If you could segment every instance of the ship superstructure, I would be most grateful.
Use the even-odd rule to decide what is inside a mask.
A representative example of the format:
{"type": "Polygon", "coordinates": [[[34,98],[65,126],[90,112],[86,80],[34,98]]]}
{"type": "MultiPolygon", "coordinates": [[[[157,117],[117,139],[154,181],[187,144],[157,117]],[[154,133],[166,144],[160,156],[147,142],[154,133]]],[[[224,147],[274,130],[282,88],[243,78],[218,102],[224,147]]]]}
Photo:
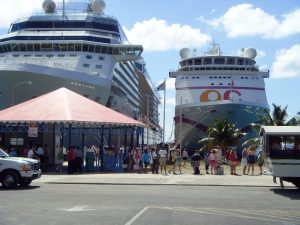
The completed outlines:
{"type": "Polygon", "coordinates": [[[202,56],[197,56],[186,48],[182,49],[180,53],[181,56],[180,67],[176,72],[170,72],[170,77],[175,78],[176,94],[175,125],[175,140],[177,144],[191,151],[198,149],[200,145],[199,140],[205,137],[207,129],[213,122],[215,118],[225,118],[236,125],[236,127],[246,131],[251,123],[259,122],[259,114],[263,113],[264,109],[268,109],[268,104],[266,96],[264,79],[269,77],[269,71],[260,71],[256,63],[255,58],[257,53],[255,49],[251,48],[241,50],[241,55],[237,56],[224,56],[217,45],[214,43],[212,48],[202,56]]]}

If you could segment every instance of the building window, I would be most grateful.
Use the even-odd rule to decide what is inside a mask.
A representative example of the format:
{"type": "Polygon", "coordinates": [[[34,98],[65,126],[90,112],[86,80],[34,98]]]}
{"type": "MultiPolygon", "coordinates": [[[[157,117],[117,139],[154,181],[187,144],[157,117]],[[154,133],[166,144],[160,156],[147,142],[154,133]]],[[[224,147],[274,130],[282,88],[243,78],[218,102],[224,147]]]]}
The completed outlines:
{"type": "Polygon", "coordinates": [[[89,68],[90,66],[90,64],[83,64],[84,69],[85,68],[89,68]]]}
{"type": "Polygon", "coordinates": [[[64,57],[66,55],[64,54],[58,54],[58,57],[64,57]]]}
{"type": "Polygon", "coordinates": [[[102,56],[99,56],[98,59],[100,60],[104,60],[106,58],[102,56]]]}
{"type": "Polygon", "coordinates": [[[77,54],[70,54],[70,57],[77,57],[77,54]]]}
{"type": "Polygon", "coordinates": [[[92,56],[90,55],[86,55],[87,60],[88,59],[92,59],[92,56]]]}

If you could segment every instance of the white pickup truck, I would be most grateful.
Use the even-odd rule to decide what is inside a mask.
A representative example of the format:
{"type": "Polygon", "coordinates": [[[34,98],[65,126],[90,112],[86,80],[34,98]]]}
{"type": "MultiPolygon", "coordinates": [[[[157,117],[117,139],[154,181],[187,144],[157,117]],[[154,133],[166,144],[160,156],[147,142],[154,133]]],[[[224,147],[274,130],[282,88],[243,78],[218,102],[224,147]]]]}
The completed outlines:
{"type": "Polygon", "coordinates": [[[41,177],[41,173],[39,161],[37,160],[27,158],[15,157],[10,157],[7,153],[0,149],[0,182],[2,183],[2,187],[6,189],[12,188],[16,188],[19,184],[21,187],[25,187],[30,184],[32,180],[37,179],[41,177]]]}

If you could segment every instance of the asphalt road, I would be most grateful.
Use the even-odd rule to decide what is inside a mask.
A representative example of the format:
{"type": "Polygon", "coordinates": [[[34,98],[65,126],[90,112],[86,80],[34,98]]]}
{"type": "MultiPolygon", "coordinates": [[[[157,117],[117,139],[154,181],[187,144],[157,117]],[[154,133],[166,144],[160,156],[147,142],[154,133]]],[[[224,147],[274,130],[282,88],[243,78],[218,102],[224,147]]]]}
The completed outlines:
{"type": "Polygon", "coordinates": [[[32,186],[27,189],[7,190],[0,189],[0,225],[75,225],[79,224],[90,225],[181,225],[202,224],[209,225],[251,225],[255,224],[264,225],[292,225],[300,224],[300,191],[293,188],[286,189],[261,187],[246,187],[194,186],[163,186],[129,185],[89,185],[83,184],[79,185],[51,184],[40,184],[40,186],[32,186]]]}

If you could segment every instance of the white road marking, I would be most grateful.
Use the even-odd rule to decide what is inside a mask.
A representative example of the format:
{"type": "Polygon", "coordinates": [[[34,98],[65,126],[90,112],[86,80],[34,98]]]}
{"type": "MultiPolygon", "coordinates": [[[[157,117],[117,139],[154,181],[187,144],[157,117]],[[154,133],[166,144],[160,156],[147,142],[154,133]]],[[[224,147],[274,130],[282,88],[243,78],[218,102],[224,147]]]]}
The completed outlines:
{"type": "Polygon", "coordinates": [[[124,225],[132,225],[143,213],[149,209],[148,205],[147,207],[144,208],[139,212],[130,220],[124,225]]]}
{"type": "Polygon", "coordinates": [[[77,205],[73,207],[68,209],[64,209],[60,208],[59,210],[70,212],[79,212],[86,211],[97,210],[95,209],[90,209],[89,210],[88,205],[77,205]]]}

